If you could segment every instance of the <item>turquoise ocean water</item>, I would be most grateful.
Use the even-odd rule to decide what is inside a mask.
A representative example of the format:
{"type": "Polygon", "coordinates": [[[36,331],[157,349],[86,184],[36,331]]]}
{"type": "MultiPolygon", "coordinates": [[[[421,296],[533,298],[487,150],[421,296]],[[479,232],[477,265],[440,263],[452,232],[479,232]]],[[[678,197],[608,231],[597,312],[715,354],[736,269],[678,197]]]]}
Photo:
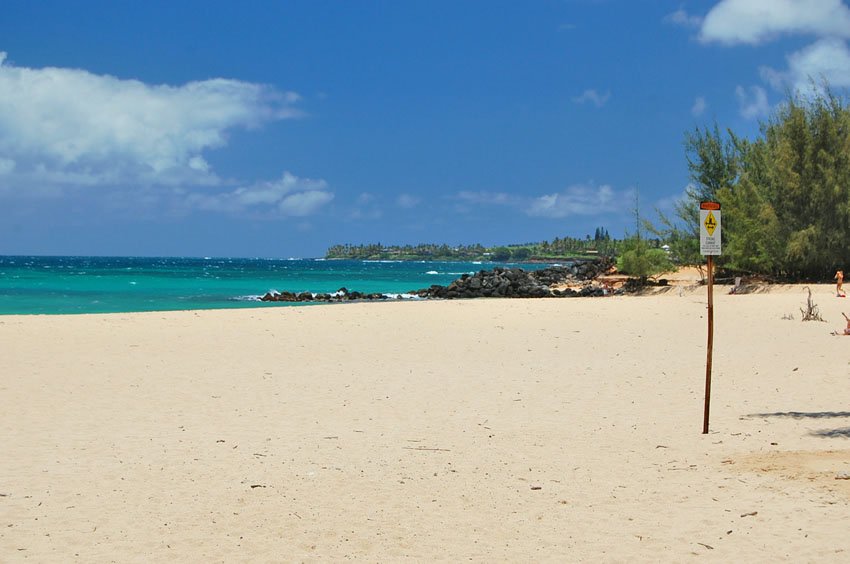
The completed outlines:
{"type": "MultiPolygon", "coordinates": [[[[376,292],[395,295],[437,284],[446,285],[463,274],[494,268],[490,263],[372,261],[306,259],[94,257],[50,257],[0,256],[0,314],[65,314],[264,307],[286,307],[285,304],[260,302],[255,299],[270,290],[302,292],[333,292],[342,287],[366,293],[376,292]]],[[[528,271],[549,265],[519,265],[528,271]]]]}

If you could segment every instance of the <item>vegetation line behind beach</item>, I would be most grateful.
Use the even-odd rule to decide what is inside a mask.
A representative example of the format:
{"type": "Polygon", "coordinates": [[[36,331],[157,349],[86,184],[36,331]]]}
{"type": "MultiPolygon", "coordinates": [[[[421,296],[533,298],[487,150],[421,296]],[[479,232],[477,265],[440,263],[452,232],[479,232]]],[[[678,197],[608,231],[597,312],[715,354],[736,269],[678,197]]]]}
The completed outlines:
{"type": "MultiPolygon", "coordinates": [[[[540,260],[563,260],[594,257],[599,255],[616,256],[623,241],[612,239],[605,227],[597,227],[593,236],[588,234],[585,238],[565,237],[547,241],[486,247],[480,244],[462,245],[432,244],[402,245],[364,244],[360,245],[336,245],[327,250],[326,258],[339,259],[382,260],[425,260],[518,262],[540,260]]],[[[661,245],[660,241],[655,240],[656,245],[661,245]]]]}

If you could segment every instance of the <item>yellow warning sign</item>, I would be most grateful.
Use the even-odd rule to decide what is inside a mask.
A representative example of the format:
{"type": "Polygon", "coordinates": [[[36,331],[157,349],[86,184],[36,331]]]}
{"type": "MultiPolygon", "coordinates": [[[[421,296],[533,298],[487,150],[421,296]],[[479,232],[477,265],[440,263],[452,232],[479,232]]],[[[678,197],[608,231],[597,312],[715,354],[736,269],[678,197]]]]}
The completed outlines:
{"type": "Polygon", "coordinates": [[[712,211],[709,210],[706,218],[704,222],[704,225],[709,236],[713,236],[713,234],[717,226],[717,221],[713,215],[712,211]]]}
{"type": "Polygon", "coordinates": [[[715,202],[701,202],[699,212],[700,254],[710,256],[719,256],[721,253],[721,242],[722,222],[720,204],[715,202]]]}

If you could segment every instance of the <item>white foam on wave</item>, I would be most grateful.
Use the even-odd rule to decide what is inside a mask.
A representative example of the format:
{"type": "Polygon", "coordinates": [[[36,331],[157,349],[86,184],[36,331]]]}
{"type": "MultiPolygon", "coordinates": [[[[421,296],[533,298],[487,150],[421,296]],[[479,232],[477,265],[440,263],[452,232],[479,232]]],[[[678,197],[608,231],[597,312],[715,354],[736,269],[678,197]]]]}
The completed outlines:
{"type": "Polygon", "coordinates": [[[241,296],[237,296],[230,299],[237,301],[260,301],[263,296],[261,295],[245,295],[241,296]]]}
{"type": "Polygon", "coordinates": [[[466,272],[443,272],[433,271],[429,271],[424,274],[431,275],[438,275],[459,276],[465,274],[472,275],[476,273],[474,271],[466,272]]]}

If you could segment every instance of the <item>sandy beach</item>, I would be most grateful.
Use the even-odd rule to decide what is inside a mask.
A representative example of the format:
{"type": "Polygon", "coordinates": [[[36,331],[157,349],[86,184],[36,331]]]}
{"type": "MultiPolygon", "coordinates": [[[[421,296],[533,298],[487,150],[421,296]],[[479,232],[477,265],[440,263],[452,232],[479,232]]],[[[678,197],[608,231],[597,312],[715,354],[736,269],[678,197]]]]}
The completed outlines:
{"type": "Polygon", "coordinates": [[[581,299],[474,300],[105,315],[0,317],[0,562],[152,562],[401,560],[611,562],[749,561],[842,562],[850,561],[850,480],[838,479],[850,471],[850,338],[829,335],[846,325],[840,311],[850,311],[850,300],[835,299],[831,285],[811,287],[826,323],[799,321],[806,293],[793,285],[745,295],[716,294],[711,433],[702,435],[706,340],[706,289],[674,289],[659,295],[581,299]]]}

